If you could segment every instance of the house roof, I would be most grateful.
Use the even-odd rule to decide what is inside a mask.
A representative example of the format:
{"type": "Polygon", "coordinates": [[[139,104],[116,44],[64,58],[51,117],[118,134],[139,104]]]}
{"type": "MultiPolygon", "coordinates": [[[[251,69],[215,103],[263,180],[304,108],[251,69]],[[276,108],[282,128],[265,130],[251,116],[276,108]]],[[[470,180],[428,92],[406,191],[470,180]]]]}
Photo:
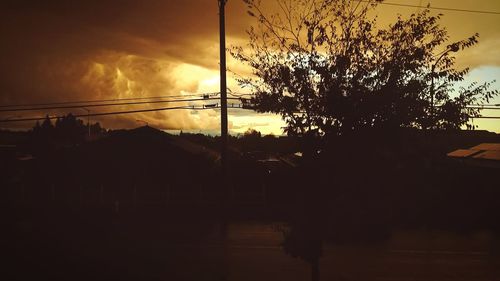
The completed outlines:
{"type": "Polygon", "coordinates": [[[467,163],[476,165],[500,168],[500,143],[483,143],[467,149],[459,149],[451,152],[447,154],[447,156],[456,159],[460,159],[467,162],[467,163]]]}
{"type": "Polygon", "coordinates": [[[492,151],[500,151],[500,143],[484,143],[480,144],[469,149],[473,150],[477,150],[492,151]]]}

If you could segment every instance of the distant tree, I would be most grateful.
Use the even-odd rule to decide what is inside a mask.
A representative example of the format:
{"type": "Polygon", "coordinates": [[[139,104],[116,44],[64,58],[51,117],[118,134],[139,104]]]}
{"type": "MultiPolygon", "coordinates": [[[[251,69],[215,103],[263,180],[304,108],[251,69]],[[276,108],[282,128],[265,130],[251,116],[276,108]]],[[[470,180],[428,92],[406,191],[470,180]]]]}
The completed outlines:
{"type": "Polygon", "coordinates": [[[36,122],[32,130],[30,145],[34,153],[47,153],[49,147],[50,147],[54,137],[54,127],[49,116],[47,114],[46,116],[40,125],[39,121],[36,122]]]}
{"type": "Polygon", "coordinates": [[[32,133],[38,134],[41,130],[41,126],[39,121],[36,121],[36,122],[32,130],[34,132],[32,133]]]}
{"type": "Polygon", "coordinates": [[[237,46],[230,49],[233,57],[251,67],[254,76],[238,80],[243,87],[249,87],[256,96],[252,100],[258,112],[273,112],[281,115],[288,125],[285,130],[289,135],[313,138],[331,135],[343,135],[366,128],[393,128],[408,127],[426,129],[458,129],[469,122],[470,118],[479,116],[479,110],[468,107],[468,105],[487,102],[499,92],[488,90],[492,83],[474,84],[454,92],[456,83],[463,80],[469,69],[458,70],[454,67],[455,59],[453,54],[477,44],[478,33],[458,42],[448,42],[447,30],[439,25],[441,15],[432,16],[427,8],[407,18],[398,17],[396,21],[385,28],[378,28],[376,18],[369,15],[382,0],[357,1],[343,0],[277,0],[278,13],[267,15],[260,0],[244,0],[248,7],[248,14],[256,19],[257,24],[248,30],[249,42],[248,46],[237,46]]]}
{"type": "Polygon", "coordinates": [[[242,148],[246,151],[251,151],[260,150],[261,148],[261,133],[254,129],[250,128],[240,137],[240,141],[242,145],[242,148]]]}
{"type": "Polygon", "coordinates": [[[261,133],[254,129],[250,128],[243,134],[242,138],[253,139],[257,139],[261,138],[261,133]]]}
{"type": "MultiPolygon", "coordinates": [[[[42,123],[37,122],[32,129],[36,142],[53,142],[61,144],[75,144],[83,142],[88,132],[89,128],[82,120],[78,119],[70,113],[67,115],[57,118],[54,126],[52,123],[49,116],[47,116],[42,123]]],[[[91,135],[96,136],[100,135],[106,132],[106,129],[102,128],[99,122],[90,125],[90,131],[91,135]]]]}
{"type": "Polygon", "coordinates": [[[100,135],[106,131],[104,128],[102,128],[100,123],[98,122],[95,123],[90,125],[90,129],[91,135],[96,136],[96,135],[100,135]]]}
{"type": "Polygon", "coordinates": [[[67,114],[67,115],[57,119],[55,129],[58,140],[64,143],[73,144],[78,143],[83,141],[85,136],[88,129],[84,124],[82,120],[76,118],[72,113],[67,114]]]}
{"type": "Polygon", "coordinates": [[[54,125],[53,125],[49,116],[47,114],[46,116],[40,127],[43,132],[47,133],[53,130],[54,129],[54,125]]]}

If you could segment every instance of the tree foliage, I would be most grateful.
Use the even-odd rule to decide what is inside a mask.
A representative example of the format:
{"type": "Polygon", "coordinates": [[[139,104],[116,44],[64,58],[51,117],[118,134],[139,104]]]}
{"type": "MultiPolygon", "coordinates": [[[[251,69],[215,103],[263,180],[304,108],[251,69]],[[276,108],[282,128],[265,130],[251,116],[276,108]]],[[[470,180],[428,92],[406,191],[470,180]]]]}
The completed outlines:
{"type": "Polygon", "coordinates": [[[242,138],[249,139],[260,139],[261,137],[261,133],[258,131],[252,128],[248,128],[247,131],[245,131],[242,137],[242,138]]]}
{"type": "Polygon", "coordinates": [[[99,122],[90,124],[90,130],[89,129],[89,124],[84,124],[83,120],[77,118],[72,114],[71,113],[56,119],[55,124],[53,124],[48,114],[41,125],[37,121],[32,131],[34,137],[37,141],[52,142],[67,144],[77,144],[83,142],[89,133],[94,136],[102,135],[106,130],[102,128],[99,122]]]}
{"type": "Polygon", "coordinates": [[[488,90],[492,83],[476,84],[456,90],[456,83],[463,80],[469,69],[457,70],[455,66],[455,53],[475,45],[478,41],[478,34],[457,42],[450,42],[446,29],[438,24],[442,15],[431,15],[429,8],[405,18],[399,15],[395,22],[386,27],[379,27],[374,12],[382,0],[357,1],[341,0],[276,0],[278,12],[266,14],[265,7],[260,0],[244,0],[248,7],[248,14],[258,22],[248,30],[249,42],[247,46],[235,46],[230,50],[233,57],[251,67],[254,76],[238,80],[242,86],[251,88],[255,96],[252,100],[257,111],[279,113],[287,123],[286,131],[289,135],[308,136],[341,135],[367,128],[392,128],[409,127],[416,128],[457,129],[468,123],[470,118],[479,116],[479,110],[466,106],[478,103],[486,103],[499,92],[488,90]]]}

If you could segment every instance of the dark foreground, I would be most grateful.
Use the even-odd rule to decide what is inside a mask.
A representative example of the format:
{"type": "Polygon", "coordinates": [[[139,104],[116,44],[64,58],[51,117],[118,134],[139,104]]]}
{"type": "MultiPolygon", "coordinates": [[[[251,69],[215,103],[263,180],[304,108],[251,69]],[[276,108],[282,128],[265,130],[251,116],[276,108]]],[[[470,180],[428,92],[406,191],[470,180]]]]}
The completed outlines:
{"type": "MultiPolygon", "coordinates": [[[[2,205],[0,241],[4,261],[0,280],[313,280],[500,280],[500,194],[497,165],[477,165],[447,157],[447,152],[484,143],[500,143],[497,134],[478,135],[418,132],[404,132],[392,135],[370,133],[335,139],[314,157],[296,159],[290,151],[271,149],[265,153],[254,149],[234,151],[226,188],[221,184],[216,152],[210,150],[210,140],[192,142],[184,136],[174,137],[148,127],[118,132],[100,140],[79,145],[39,149],[38,153],[24,155],[21,147],[8,147],[0,157],[2,205]]],[[[266,139],[274,148],[285,147],[289,140],[266,139]]]]}
{"type": "MultiPolygon", "coordinates": [[[[66,211],[64,215],[57,211],[26,210],[13,219],[9,219],[3,242],[4,270],[2,280],[310,280],[310,265],[302,260],[287,256],[281,246],[283,236],[279,229],[282,224],[259,221],[232,221],[224,227],[217,221],[199,217],[188,221],[175,219],[175,215],[169,212],[155,215],[141,216],[133,212],[118,215],[112,212],[66,211]]],[[[395,230],[387,239],[374,243],[325,243],[323,256],[320,260],[320,280],[500,280],[500,238],[490,232],[479,232],[458,234],[445,231],[409,230],[395,230]]]]}

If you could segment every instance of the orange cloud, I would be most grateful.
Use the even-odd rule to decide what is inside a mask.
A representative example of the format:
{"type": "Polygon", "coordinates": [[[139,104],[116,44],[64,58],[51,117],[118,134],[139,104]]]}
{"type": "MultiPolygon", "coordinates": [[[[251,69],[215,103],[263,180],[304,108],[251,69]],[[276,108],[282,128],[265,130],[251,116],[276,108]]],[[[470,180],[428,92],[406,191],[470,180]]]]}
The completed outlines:
{"type": "MultiPolygon", "coordinates": [[[[0,46],[0,104],[101,99],[128,97],[168,95],[216,90],[218,86],[217,74],[219,57],[218,42],[218,8],[216,0],[151,0],[147,1],[121,0],[100,1],[96,0],[76,1],[50,0],[44,1],[3,1],[0,13],[0,35],[2,39],[0,46]]],[[[457,61],[460,65],[480,66],[485,64],[499,66],[500,32],[497,27],[500,17],[496,16],[447,12],[442,22],[448,28],[452,40],[463,38],[477,32],[482,33],[479,46],[464,53],[457,61]]],[[[102,119],[106,126],[138,126],[136,119],[144,119],[160,128],[217,129],[219,120],[217,115],[206,111],[193,114],[188,111],[176,111],[107,117],[102,119]]],[[[242,0],[229,0],[227,7],[227,23],[228,45],[235,44],[241,45],[246,42],[246,30],[253,21],[246,14],[246,8],[242,0]]],[[[387,24],[398,13],[407,14],[416,11],[411,9],[381,6],[377,11],[381,24],[387,24]]],[[[492,0],[474,3],[473,9],[500,10],[500,2],[492,0]]],[[[249,70],[229,58],[229,69],[246,76],[249,70]]],[[[466,2],[442,0],[439,5],[461,8],[471,8],[466,2]]],[[[235,118],[235,128],[243,126],[241,118],[235,118]]],[[[228,86],[234,90],[239,90],[233,79],[228,86]]],[[[279,131],[279,122],[273,120],[274,131],[279,131]]],[[[408,4],[420,4],[415,1],[407,0],[408,4]]],[[[248,124],[262,123],[252,119],[248,124]]],[[[265,2],[273,10],[273,2],[265,2]]]]}

